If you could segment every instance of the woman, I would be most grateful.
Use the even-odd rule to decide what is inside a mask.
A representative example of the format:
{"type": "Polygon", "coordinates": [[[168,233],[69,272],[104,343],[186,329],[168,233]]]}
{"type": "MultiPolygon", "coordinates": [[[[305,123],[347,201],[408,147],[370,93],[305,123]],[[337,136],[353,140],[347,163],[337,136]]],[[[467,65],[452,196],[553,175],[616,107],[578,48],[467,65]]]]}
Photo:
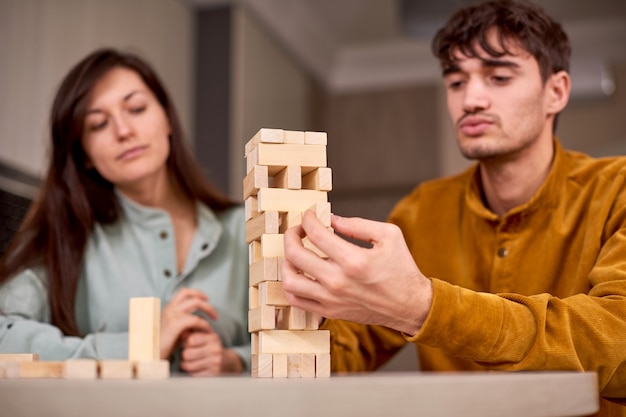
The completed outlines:
{"type": "Polygon", "coordinates": [[[247,329],[248,267],[242,209],[215,191],[205,180],[197,163],[186,146],[174,107],[162,84],[148,64],[135,56],[104,48],[91,54],[73,68],[62,82],[53,104],[51,116],[52,158],[42,189],[0,265],[0,352],[37,352],[43,360],[62,360],[76,357],[127,358],[128,303],[130,297],[152,296],[161,298],[161,358],[171,358],[174,371],[181,370],[193,375],[215,375],[227,372],[240,372],[249,366],[250,349],[247,329]]]}

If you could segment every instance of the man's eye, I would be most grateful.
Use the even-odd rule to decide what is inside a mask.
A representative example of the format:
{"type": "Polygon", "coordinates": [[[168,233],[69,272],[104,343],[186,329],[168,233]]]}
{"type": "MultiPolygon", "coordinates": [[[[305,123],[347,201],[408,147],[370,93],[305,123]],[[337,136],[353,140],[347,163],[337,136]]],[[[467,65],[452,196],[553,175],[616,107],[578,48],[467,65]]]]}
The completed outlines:
{"type": "Polygon", "coordinates": [[[510,81],[511,77],[507,76],[493,76],[492,79],[494,81],[497,83],[505,83],[509,81],[510,81]]]}

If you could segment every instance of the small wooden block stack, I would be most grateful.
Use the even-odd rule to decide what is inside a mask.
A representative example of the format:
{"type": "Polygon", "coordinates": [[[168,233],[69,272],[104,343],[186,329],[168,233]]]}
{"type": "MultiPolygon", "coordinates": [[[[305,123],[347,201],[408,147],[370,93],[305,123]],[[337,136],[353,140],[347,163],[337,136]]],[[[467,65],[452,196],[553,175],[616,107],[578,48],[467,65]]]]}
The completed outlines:
{"type": "Polygon", "coordinates": [[[111,360],[75,359],[63,361],[39,361],[38,354],[0,354],[0,378],[54,378],[77,379],[165,379],[169,377],[170,369],[168,360],[160,360],[160,298],[131,298],[129,305],[129,360],[111,360]]]}
{"type": "MultiPolygon", "coordinates": [[[[284,257],[283,234],[285,230],[300,223],[304,211],[311,209],[329,229],[331,209],[327,194],[332,188],[332,171],[327,166],[326,154],[327,136],[325,132],[288,131],[280,129],[261,129],[245,146],[247,174],[243,182],[243,196],[245,200],[246,224],[246,240],[249,245],[250,279],[249,320],[249,331],[252,335],[252,377],[279,377],[298,378],[330,376],[330,331],[318,330],[318,316],[289,305],[283,292],[280,274],[280,261],[284,257]]],[[[323,256],[324,254],[304,238],[303,245],[323,256]]]]}

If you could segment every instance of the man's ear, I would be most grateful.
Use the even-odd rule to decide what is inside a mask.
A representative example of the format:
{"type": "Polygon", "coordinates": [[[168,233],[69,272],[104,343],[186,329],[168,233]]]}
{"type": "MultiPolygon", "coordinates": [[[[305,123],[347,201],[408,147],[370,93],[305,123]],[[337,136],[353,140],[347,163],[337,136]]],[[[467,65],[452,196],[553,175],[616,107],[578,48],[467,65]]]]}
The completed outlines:
{"type": "Polygon", "coordinates": [[[571,80],[569,74],[565,71],[559,71],[549,77],[546,83],[546,89],[547,93],[546,97],[547,103],[546,107],[548,114],[553,114],[555,115],[561,112],[567,104],[569,100],[571,89],[571,80]]]}

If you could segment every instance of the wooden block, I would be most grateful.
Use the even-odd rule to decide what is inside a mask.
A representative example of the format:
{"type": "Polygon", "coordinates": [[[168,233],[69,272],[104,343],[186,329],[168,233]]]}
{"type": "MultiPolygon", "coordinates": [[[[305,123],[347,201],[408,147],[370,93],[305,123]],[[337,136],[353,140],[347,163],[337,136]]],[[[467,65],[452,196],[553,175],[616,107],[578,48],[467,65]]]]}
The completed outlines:
{"type": "Polygon", "coordinates": [[[20,353],[18,354],[0,354],[0,362],[26,362],[39,361],[39,355],[31,353],[20,353]]]}
{"type": "Polygon", "coordinates": [[[271,186],[273,188],[294,189],[294,190],[302,188],[302,179],[301,168],[298,166],[288,166],[278,172],[272,177],[271,186]]]}
{"type": "Polygon", "coordinates": [[[252,355],[258,354],[258,333],[251,333],[251,354],[254,354],[252,355]]]}
{"type": "Polygon", "coordinates": [[[19,365],[19,378],[62,378],[63,376],[64,363],[59,361],[24,361],[16,363],[19,365]]]}
{"type": "Polygon", "coordinates": [[[320,222],[326,227],[331,227],[331,204],[328,202],[318,202],[307,209],[313,211],[320,222]]]}
{"type": "Polygon", "coordinates": [[[289,306],[283,290],[282,282],[274,281],[267,281],[259,283],[258,288],[259,304],[263,305],[274,306],[289,306]]]}
{"type": "Polygon", "coordinates": [[[277,324],[277,329],[282,330],[304,330],[306,327],[306,314],[308,313],[301,309],[289,306],[281,309],[278,315],[277,324]]]}
{"type": "MultiPolygon", "coordinates": [[[[259,165],[258,150],[255,146],[250,152],[246,154],[246,174],[249,174],[254,168],[254,167],[259,165]]],[[[269,171],[268,169],[268,173],[269,175],[269,171]]]]}
{"type": "Polygon", "coordinates": [[[332,172],[331,168],[327,167],[320,167],[303,176],[302,179],[302,188],[305,189],[325,191],[332,191],[332,172]]]}
{"type": "Polygon", "coordinates": [[[251,358],[251,377],[267,378],[271,378],[273,369],[273,359],[272,354],[264,354],[261,353],[257,354],[253,354],[251,358]]]}
{"type": "Polygon", "coordinates": [[[261,353],[330,353],[330,332],[327,330],[320,330],[310,331],[306,330],[300,331],[278,330],[268,330],[266,331],[260,331],[258,337],[258,351],[261,353]]]}
{"type": "MultiPolygon", "coordinates": [[[[291,166],[300,166],[304,175],[310,172],[315,168],[327,166],[326,145],[281,144],[267,143],[259,143],[251,153],[257,165],[261,165],[268,166],[270,176],[274,175],[284,167],[291,166]]],[[[253,167],[249,166],[248,172],[253,167]]]]}
{"type": "Polygon", "coordinates": [[[293,353],[291,354],[287,354],[287,378],[300,378],[300,374],[301,354],[297,353],[293,353]]]}
{"type": "Polygon", "coordinates": [[[282,272],[281,272],[283,261],[284,263],[284,258],[277,258],[277,281],[282,281],[282,272]]]}
{"type": "Polygon", "coordinates": [[[128,336],[129,340],[128,353],[128,359],[131,361],[151,361],[160,359],[160,298],[154,297],[132,297],[129,303],[129,319],[128,336]]]}
{"type": "Polygon", "coordinates": [[[20,378],[20,362],[14,362],[0,362],[0,372],[1,378],[20,378]]]}
{"type": "Polygon", "coordinates": [[[251,265],[261,260],[262,258],[261,246],[261,242],[256,240],[249,243],[249,264],[251,265]]]}
{"type": "Polygon", "coordinates": [[[244,204],[245,220],[247,221],[251,219],[259,214],[258,207],[258,201],[256,197],[255,196],[251,196],[247,198],[246,197],[244,204]]]}
{"type": "Polygon", "coordinates": [[[275,258],[284,257],[284,234],[263,234],[260,241],[261,253],[261,257],[266,258],[275,258]]]}
{"type": "Polygon", "coordinates": [[[325,132],[320,132],[306,131],[305,134],[305,144],[310,145],[322,145],[326,146],[327,144],[327,133],[325,132]]]}
{"type": "Polygon", "coordinates": [[[267,281],[278,281],[278,260],[275,258],[262,258],[257,261],[251,264],[249,270],[249,285],[252,287],[257,287],[260,282],[267,281]]]}
{"type": "Polygon", "coordinates": [[[297,144],[304,144],[305,142],[305,132],[303,131],[296,131],[284,130],[284,143],[297,144]]]}
{"type": "Polygon", "coordinates": [[[315,361],[315,365],[316,377],[321,378],[325,378],[330,377],[331,371],[331,356],[328,352],[324,354],[316,354],[315,361]]]}
{"type": "Polygon", "coordinates": [[[92,359],[71,359],[64,362],[63,378],[68,379],[97,379],[98,375],[98,370],[97,361],[92,359]]]}
{"type": "Polygon", "coordinates": [[[284,143],[284,133],[283,129],[262,128],[245,144],[245,153],[247,156],[258,143],[284,143]]]}
{"type": "Polygon", "coordinates": [[[243,181],[243,196],[244,200],[253,195],[256,195],[259,188],[265,188],[269,187],[269,179],[268,168],[265,166],[257,166],[259,165],[253,167],[251,171],[246,175],[243,181]]]}
{"type": "Polygon", "coordinates": [[[261,188],[257,194],[258,202],[257,209],[261,212],[267,211],[290,212],[292,211],[301,212],[305,211],[316,203],[328,201],[327,193],[322,191],[314,190],[293,190],[273,188],[261,188]]]}
{"type": "Polygon", "coordinates": [[[251,309],[255,308],[259,305],[258,300],[258,287],[253,286],[249,286],[249,309],[251,309]]]}
{"type": "Polygon", "coordinates": [[[294,226],[301,224],[302,220],[302,212],[296,211],[289,211],[291,212],[280,213],[279,226],[279,233],[284,234],[286,230],[294,226]]]}
{"type": "Polygon", "coordinates": [[[257,332],[261,330],[270,330],[275,329],[276,325],[276,310],[274,306],[270,306],[261,304],[256,308],[248,310],[248,330],[250,333],[257,332]]]}
{"type": "Polygon", "coordinates": [[[300,373],[301,378],[315,378],[316,374],[316,368],[315,361],[316,355],[312,353],[302,353],[301,356],[300,373]]]}
{"type": "Polygon", "coordinates": [[[319,329],[320,316],[318,314],[311,312],[306,312],[305,315],[305,329],[308,330],[315,330],[319,329]]]}
{"type": "Polygon", "coordinates": [[[272,359],[273,363],[273,378],[286,378],[288,375],[288,361],[287,354],[274,354],[272,359]]]}
{"type": "Polygon", "coordinates": [[[170,364],[168,360],[156,360],[154,361],[139,361],[135,362],[134,367],[134,374],[137,379],[165,379],[169,378],[170,374],[170,364]]]}
{"type": "Polygon", "coordinates": [[[99,375],[101,379],[132,379],[134,374],[133,366],[133,362],[124,360],[103,360],[98,362],[98,367],[99,375]]]}
{"type": "Polygon", "coordinates": [[[266,211],[251,219],[246,222],[246,242],[249,243],[255,240],[259,240],[263,234],[279,234],[279,213],[276,211],[266,211]]]}

